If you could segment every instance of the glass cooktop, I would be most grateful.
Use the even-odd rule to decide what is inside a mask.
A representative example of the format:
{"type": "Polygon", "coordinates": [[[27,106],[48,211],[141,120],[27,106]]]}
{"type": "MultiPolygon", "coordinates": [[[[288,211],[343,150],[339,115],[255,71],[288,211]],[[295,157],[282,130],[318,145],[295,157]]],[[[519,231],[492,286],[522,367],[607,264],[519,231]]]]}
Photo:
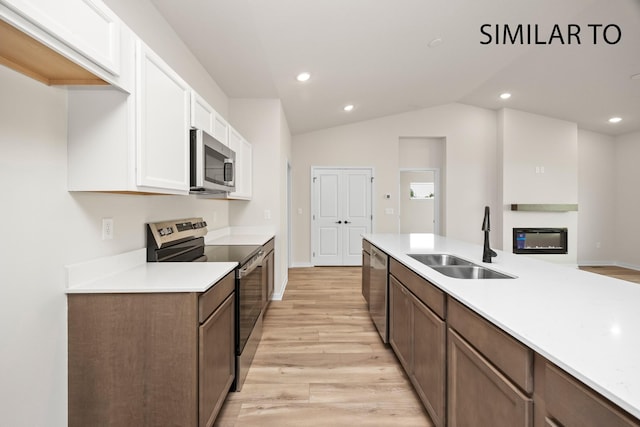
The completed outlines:
{"type": "Polygon", "coordinates": [[[261,246],[255,245],[206,245],[204,248],[204,254],[207,258],[207,262],[237,262],[241,264],[245,263],[261,250],[261,246]]]}

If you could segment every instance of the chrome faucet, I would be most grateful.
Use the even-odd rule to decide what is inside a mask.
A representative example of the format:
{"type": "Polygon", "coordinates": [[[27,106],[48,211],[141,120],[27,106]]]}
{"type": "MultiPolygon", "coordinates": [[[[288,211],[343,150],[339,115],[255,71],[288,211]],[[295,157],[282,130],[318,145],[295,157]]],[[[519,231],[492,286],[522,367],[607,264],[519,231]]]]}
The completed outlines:
{"type": "Polygon", "coordinates": [[[484,247],[483,252],[482,261],[488,263],[492,263],[491,258],[497,256],[497,253],[491,249],[489,243],[490,219],[490,211],[489,206],[485,206],[484,217],[482,225],[482,229],[484,232],[484,247]]]}

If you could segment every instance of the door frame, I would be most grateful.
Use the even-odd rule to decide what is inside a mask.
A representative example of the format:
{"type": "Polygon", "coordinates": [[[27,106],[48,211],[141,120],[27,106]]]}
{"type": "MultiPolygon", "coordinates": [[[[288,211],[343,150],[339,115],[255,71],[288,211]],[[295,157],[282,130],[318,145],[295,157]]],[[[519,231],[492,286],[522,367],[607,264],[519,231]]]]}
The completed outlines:
{"type": "Polygon", "coordinates": [[[434,234],[442,235],[440,225],[440,210],[442,195],[440,180],[440,168],[399,168],[398,173],[398,206],[397,227],[398,233],[400,233],[401,227],[401,202],[400,195],[402,194],[401,181],[401,172],[434,172],[434,187],[436,196],[434,199],[434,234]]]}
{"type": "Polygon", "coordinates": [[[345,170],[360,170],[365,169],[370,170],[372,179],[371,184],[371,192],[370,196],[371,210],[371,217],[370,232],[374,233],[375,204],[373,197],[375,193],[375,168],[372,166],[311,166],[310,171],[310,178],[309,183],[310,193],[310,212],[309,216],[310,232],[310,246],[309,257],[311,266],[315,266],[314,257],[313,255],[317,237],[314,228],[314,216],[317,208],[315,198],[314,175],[316,171],[342,169],[345,170]]]}

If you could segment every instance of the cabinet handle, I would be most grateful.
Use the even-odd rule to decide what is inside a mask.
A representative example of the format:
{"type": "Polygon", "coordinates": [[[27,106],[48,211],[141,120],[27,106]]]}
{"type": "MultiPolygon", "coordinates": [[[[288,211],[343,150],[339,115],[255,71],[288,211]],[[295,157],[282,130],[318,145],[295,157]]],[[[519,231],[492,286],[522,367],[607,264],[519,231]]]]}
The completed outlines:
{"type": "Polygon", "coordinates": [[[336,224],[342,224],[342,221],[336,221],[336,224]]]}
{"type": "Polygon", "coordinates": [[[349,224],[350,222],[345,220],[344,222],[345,224],[349,224]]]}

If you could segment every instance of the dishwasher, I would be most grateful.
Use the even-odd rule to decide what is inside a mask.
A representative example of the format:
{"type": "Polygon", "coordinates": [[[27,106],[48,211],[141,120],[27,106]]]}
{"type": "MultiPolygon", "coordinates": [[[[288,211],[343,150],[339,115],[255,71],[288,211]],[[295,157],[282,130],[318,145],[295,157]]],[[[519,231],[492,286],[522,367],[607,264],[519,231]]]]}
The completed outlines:
{"type": "Polygon", "coordinates": [[[370,277],[369,300],[369,309],[370,315],[384,343],[388,343],[388,324],[387,320],[388,306],[388,256],[372,244],[370,256],[370,277]]]}

